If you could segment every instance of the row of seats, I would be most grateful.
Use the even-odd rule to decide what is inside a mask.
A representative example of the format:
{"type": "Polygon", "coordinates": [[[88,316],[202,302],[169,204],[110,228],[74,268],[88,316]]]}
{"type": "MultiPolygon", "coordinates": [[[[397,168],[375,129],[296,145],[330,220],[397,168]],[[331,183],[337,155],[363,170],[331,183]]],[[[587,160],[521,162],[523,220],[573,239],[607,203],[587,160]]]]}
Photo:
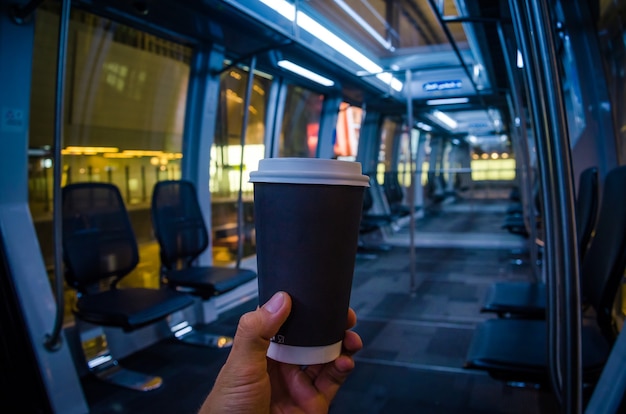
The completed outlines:
{"type": "MultiPolygon", "coordinates": [[[[386,171],[383,175],[384,179],[383,184],[379,184],[375,173],[365,174],[370,177],[370,187],[366,188],[364,195],[360,232],[361,236],[367,235],[389,227],[394,228],[400,220],[411,215],[412,211],[417,212],[422,206],[414,206],[413,208],[407,203],[407,199],[404,187],[400,184],[397,171],[386,171]],[[378,198],[382,200],[382,207],[376,213],[374,211],[374,198],[378,198]]],[[[378,245],[374,246],[361,243],[361,249],[366,250],[378,250],[382,246],[378,245]]]]}
{"type": "MultiPolygon", "coordinates": [[[[544,319],[545,315],[546,294],[546,284],[541,282],[503,282],[492,285],[489,289],[481,312],[494,312],[501,316],[507,316],[544,319]]],[[[578,251],[582,262],[586,253],[597,220],[599,200],[599,180],[597,167],[591,167],[584,170],[580,175],[575,207],[578,251]]]]}
{"type": "Polygon", "coordinates": [[[384,229],[394,227],[397,220],[405,216],[402,207],[407,207],[401,202],[404,197],[404,193],[398,182],[397,187],[390,184],[391,180],[387,179],[387,185],[381,189],[374,174],[367,174],[370,179],[370,186],[365,188],[363,199],[362,212],[359,232],[360,232],[358,251],[360,257],[373,258],[377,256],[372,252],[381,251],[388,251],[391,247],[382,242],[384,229]],[[375,192],[382,196],[388,207],[385,212],[373,212],[375,192]],[[389,198],[393,192],[392,198],[389,198]]]}
{"type": "MultiPolygon", "coordinates": [[[[120,328],[125,332],[130,332],[170,317],[177,312],[234,289],[256,278],[256,273],[250,269],[212,266],[195,266],[196,259],[209,246],[209,235],[199,204],[195,187],[191,182],[182,180],[159,181],[154,187],[151,209],[153,228],[160,249],[161,271],[161,288],[119,287],[120,282],[139,264],[139,251],[135,235],[119,189],[114,184],[93,182],[69,184],[62,189],[63,252],[65,267],[65,277],[68,285],[77,291],[77,300],[72,310],[78,325],[83,322],[99,326],[120,328]]],[[[87,364],[91,372],[101,379],[134,389],[147,390],[161,386],[161,379],[122,369],[106,348],[94,358],[90,358],[86,352],[87,364]]],[[[232,338],[219,335],[199,334],[184,320],[170,326],[173,336],[188,343],[221,347],[230,346],[232,338]]]]}
{"type": "MultiPolygon", "coordinates": [[[[589,246],[581,260],[580,285],[586,306],[581,311],[583,323],[581,340],[583,380],[585,384],[593,385],[600,376],[618,333],[613,317],[612,311],[626,267],[626,169],[626,165],[610,171],[605,178],[597,220],[589,246]]],[[[465,368],[486,371],[494,378],[511,383],[528,383],[547,387],[550,383],[548,348],[548,325],[545,319],[545,293],[538,302],[539,295],[528,294],[527,296],[516,297],[507,312],[502,311],[507,305],[502,301],[498,308],[486,307],[485,311],[495,311],[500,317],[485,321],[477,327],[466,357],[465,368]],[[528,300],[527,304],[522,303],[524,299],[528,300]],[[527,312],[522,310],[527,305],[527,312]]],[[[582,197],[586,191],[582,186],[578,199],[582,197]]],[[[581,199],[577,207],[583,204],[581,199]]],[[[593,190],[589,195],[593,198],[593,190]]]]}
{"type": "MultiPolygon", "coordinates": [[[[411,208],[405,201],[405,193],[403,188],[399,181],[398,175],[398,171],[387,171],[384,173],[383,188],[384,192],[391,211],[392,216],[403,217],[410,215],[412,213],[411,208]]],[[[413,208],[416,211],[421,207],[417,206],[413,208]]]]}
{"type": "Polygon", "coordinates": [[[512,202],[507,209],[505,217],[501,226],[503,228],[514,234],[521,235],[525,237],[529,237],[529,226],[534,226],[538,228],[541,226],[541,195],[538,180],[533,187],[533,202],[531,216],[533,217],[528,218],[529,223],[526,222],[527,218],[525,217],[524,208],[521,196],[517,187],[511,193],[510,198],[512,202]]]}

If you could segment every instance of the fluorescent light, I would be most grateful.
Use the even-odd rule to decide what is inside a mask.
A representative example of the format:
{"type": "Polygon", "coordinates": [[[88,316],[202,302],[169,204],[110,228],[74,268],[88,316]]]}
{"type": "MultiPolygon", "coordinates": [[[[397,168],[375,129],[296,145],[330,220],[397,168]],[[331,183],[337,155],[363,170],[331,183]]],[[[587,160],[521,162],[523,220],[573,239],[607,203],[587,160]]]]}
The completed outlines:
{"type": "Polygon", "coordinates": [[[456,104],[460,104],[469,102],[469,98],[465,97],[460,97],[462,98],[447,98],[435,99],[427,100],[426,103],[428,105],[437,105],[456,104]]]}
{"type": "Polygon", "coordinates": [[[280,14],[287,19],[292,22],[295,20],[295,7],[291,4],[283,0],[259,0],[263,3],[272,9],[280,14]]]}
{"type": "Polygon", "coordinates": [[[388,85],[398,92],[402,90],[403,86],[403,83],[389,73],[379,73],[375,76],[381,80],[388,85]]]}
{"type": "Polygon", "coordinates": [[[326,28],[302,12],[298,11],[297,16],[297,25],[342,54],[366,70],[371,73],[380,73],[384,69],[362,54],[349,44],[326,28]]]}
{"type": "Polygon", "coordinates": [[[417,122],[417,127],[427,132],[432,131],[432,127],[429,125],[421,122],[417,122]]]}
{"type": "Polygon", "coordinates": [[[442,122],[451,129],[455,129],[458,125],[458,123],[448,115],[438,110],[434,110],[432,113],[438,120],[442,122]]]}
{"type": "Polygon", "coordinates": [[[523,68],[524,64],[523,61],[523,57],[520,51],[518,49],[517,51],[517,60],[516,64],[518,68],[523,68]]]}
{"type": "Polygon", "coordinates": [[[301,11],[297,11],[293,5],[284,0],[258,0],[269,7],[290,21],[296,21],[298,26],[323,42],[371,74],[377,74],[376,77],[392,87],[396,91],[401,91],[403,86],[402,82],[392,76],[388,73],[383,73],[383,68],[378,65],[332,32],[301,11]]]}
{"type": "Polygon", "coordinates": [[[390,51],[394,51],[395,49],[390,42],[385,39],[373,28],[364,20],[351,8],[342,0],[334,0],[334,2],[367,32],[378,42],[386,49],[390,51]]]}
{"type": "Polygon", "coordinates": [[[278,66],[285,69],[318,83],[325,86],[333,86],[335,82],[331,80],[309,70],[293,63],[287,60],[282,60],[277,62],[278,66]]]}

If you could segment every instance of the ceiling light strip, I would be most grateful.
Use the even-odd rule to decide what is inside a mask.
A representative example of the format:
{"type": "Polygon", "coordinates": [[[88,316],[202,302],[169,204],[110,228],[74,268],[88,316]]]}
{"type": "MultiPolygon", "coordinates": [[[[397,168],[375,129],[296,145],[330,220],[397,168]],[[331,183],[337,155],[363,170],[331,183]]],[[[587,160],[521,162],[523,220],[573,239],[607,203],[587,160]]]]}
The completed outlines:
{"type": "Polygon", "coordinates": [[[395,49],[389,41],[385,39],[370,25],[359,15],[342,0],[334,0],[335,3],[358,24],[379,43],[386,49],[390,51],[394,51],[395,49]]]}
{"type": "Polygon", "coordinates": [[[290,61],[286,60],[277,61],[277,65],[282,68],[290,71],[322,85],[325,86],[334,86],[334,81],[324,77],[301,66],[297,65],[290,61]]]}
{"type": "Polygon", "coordinates": [[[432,113],[436,118],[450,128],[454,130],[458,125],[457,121],[456,121],[448,115],[438,110],[434,110],[432,113]]]}
{"type": "Polygon", "coordinates": [[[465,97],[461,97],[459,98],[449,98],[431,99],[426,101],[427,106],[428,105],[438,105],[459,104],[467,103],[469,102],[469,98],[465,97]]]}
{"type": "Polygon", "coordinates": [[[384,69],[375,63],[339,37],[307,15],[301,11],[297,11],[293,5],[283,0],[258,0],[262,3],[266,5],[290,21],[296,21],[298,26],[323,42],[344,56],[370,73],[377,74],[376,77],[390,86],[398,92],[402,90],[403,83],[394,77],[389,73],[382,73],[384,69]]]}

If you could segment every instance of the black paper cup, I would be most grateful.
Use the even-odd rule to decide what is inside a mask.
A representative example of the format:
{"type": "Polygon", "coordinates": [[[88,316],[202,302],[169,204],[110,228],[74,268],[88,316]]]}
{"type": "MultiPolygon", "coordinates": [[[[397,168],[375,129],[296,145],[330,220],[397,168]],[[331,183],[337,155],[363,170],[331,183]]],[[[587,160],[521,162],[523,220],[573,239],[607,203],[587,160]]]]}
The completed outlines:
{"type": "Polygon", "coordinates": [[[278,291],[286,291],[292,297],[292,310],[287,320],[271,340],[267,355],[272,359],[291,364],[308,365],[325,363],[336,359],[340,354],[345,331],[357,249],[364,190],[369,184],[369,178],[361,173],[361,164],[356,162],[311,158],[271,158],[260,160],[258,171],[251,172],[250,180],[254,185],[254,197],[259,293],[259,303],[263,304],[278,291]]]}

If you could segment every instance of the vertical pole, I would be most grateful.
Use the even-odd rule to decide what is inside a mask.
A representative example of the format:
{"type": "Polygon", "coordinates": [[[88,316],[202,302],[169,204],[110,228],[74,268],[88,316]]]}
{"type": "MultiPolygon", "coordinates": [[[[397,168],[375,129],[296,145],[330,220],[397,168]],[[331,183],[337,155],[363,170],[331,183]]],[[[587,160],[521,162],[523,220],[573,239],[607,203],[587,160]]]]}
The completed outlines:
{"type": "Polygon", "coordinates": [[[237,210],[237,224],[238,238],[236,267],[239,269],[243,255],[243,237],[244,233],[243,228],[243,191],[242,187],[243,183],[243,174],[244,152],[246,137],[249,114],[249,108],[253,86],[254,76],[254,72],[256,64],[256,55],[251,58],[245,94],[242,125],[240,145],[241,147],[241,153],[239,167],[240,168],[238,197],[237,210]]]}
{"type": "Polygon", "coordinates": [[[142,201],[145,202],[147,201],[147,196],[146,181],[145,166],[142,165],[141,168],[141,175],[142,195],[142,201]]]}
{"type": "Polygon", "coordinates": [[[545,262],[548,292],[547,311],[548,363],[554,390],[561,403],[563,413],[582,413],[582,370],[580,298],[578,256],[576,236],[573,188],[569,135],[558,65],[558,55],[556,49],[549,4],[535,0],[528,2],[517,0],[510,0],[511,13],[516,25],[516,31],[524,58],[530,99],[535,128],[539,170],[542,186],[544,220],[546,224],[545,262]]]}
{"type": "Polygon", "coordinates": [[[55,288],[57,306],[55,324],[52,332],[45,337],[45,346],[51,350],[57,350],[61,345],[61,333],[64,316],[64,303],[62,233],[62,215],[61,183],[62,165],[61,150],[63,139],[64,107],[64,85],[66,65],[66,58],[71,0],[62,0],[59,22],[56,83],[55,88],[55,107],[54,130],[53,159],[53,211],[54,255],[55,267],[54,265],[55,288]]]}
{"type": "Polygon", "coordinates": [[[411,132],[413,128],[413,115],[411,77],[412,74],[410,69],[406,69],[405,83],[407,87],[406,95],[407,109],[407,130],[409,142],[410,175],[409,198],[410,220],[409,224],[410,250],[409,258],[410,262],[410,296],[414,297],[416,293],[416,263],[415,240],[415,174],[415,163],[411,132]]]}
{"type": "Polygon", "coordinates": [[[131,199],[130,188],[130,168],[127,164],[127,166],[125,166],[125,178],[126,198],[126,202],[130,204],[131,199]]]}
{"type": "Polygon", "coordinates": [[[530,159],[530,153],[527,139],[528,135],[526,127],[526,117],[524,111],[522,93],[522,89],[516,67],[512,60],[511,48],[507,42],[503,31],[502,24],[498,23],[497,28],[500,42],[503,52],[504,60],[512,93],[512,99],[509,103],[510,110],[514,111],[513,116],[517,115],[520,120],[519,126],[514,129],[514,142],[516,150],[516,160],[521,161],[521,167],[519,170],[521,174],[521,189],[523,193],[523,209],[525,213],[529,235],[529,246],[532,270],[535,280],[540,281],[539,269],[537,265],[538,261],[538,250],[536,242],[537,238],[537,227],[535,221],[535,207],[533,190],[534,176],[530,159]]]}

